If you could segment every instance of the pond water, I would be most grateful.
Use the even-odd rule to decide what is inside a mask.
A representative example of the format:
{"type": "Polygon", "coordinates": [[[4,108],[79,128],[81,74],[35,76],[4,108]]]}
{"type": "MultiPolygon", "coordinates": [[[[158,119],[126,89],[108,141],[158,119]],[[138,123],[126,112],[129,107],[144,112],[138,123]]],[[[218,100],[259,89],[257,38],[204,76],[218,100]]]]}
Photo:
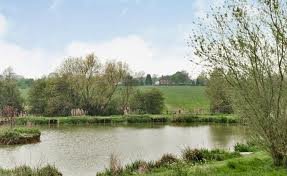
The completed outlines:
{"type": "Polygon", "coordinates": [[[108,167],[110,155],[113,153],[119,157],[123,164],[129,163],[138,159],[151,160],[159,159],[164,153],[173,153],[179,155],[181,150],[185,147],[189,146],[193,148],[223,148],[228,150],[232,150],[235,143],[244,141],[245,137],[245,130],[243,127],[234,125],[208,124],[202,124],[198,125],[195,124],[191,125],[183,125],[179,126],[171,125],[150,125],[116,126],[71,126],[49,127],[40,127],[42,134],[40,143],[35,144],[7,147],[0,147],[0,166],[4,168],[10,168],[25,164],[34,167],[38,167],[49,163],[56,166],[65,176],[79,176],[77,175],[94,176],[99,171],[101,171],[108,167]]]}

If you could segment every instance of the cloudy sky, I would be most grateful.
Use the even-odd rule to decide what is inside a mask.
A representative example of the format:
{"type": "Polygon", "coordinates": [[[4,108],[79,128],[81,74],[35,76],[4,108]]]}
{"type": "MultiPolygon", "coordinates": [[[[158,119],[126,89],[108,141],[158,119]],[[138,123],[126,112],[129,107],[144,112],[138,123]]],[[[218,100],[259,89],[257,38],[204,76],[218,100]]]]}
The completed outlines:
{"type": "Polygon", "coordinates": [[[24,0],[0,0],[0,71],[9,66],[13,67],[16,73],[29,77],[36,78],[51,72],[68,56],[81,56],[93,52],[103,61],[110,59],[122,60],[128,63],[133,71],[143,71],[147,73],[162,75],[172,73],[179,70],[185,70],[193,75],[198,73],[200,69],[193,65],[188,61],[190,56],[190,50],[186,45],[186,40],[192,28],[192,23],[198,16],[202,16],[211,5],[220,3],[223,0],[182,0],[178,1],[174,0],[24,0]]]}

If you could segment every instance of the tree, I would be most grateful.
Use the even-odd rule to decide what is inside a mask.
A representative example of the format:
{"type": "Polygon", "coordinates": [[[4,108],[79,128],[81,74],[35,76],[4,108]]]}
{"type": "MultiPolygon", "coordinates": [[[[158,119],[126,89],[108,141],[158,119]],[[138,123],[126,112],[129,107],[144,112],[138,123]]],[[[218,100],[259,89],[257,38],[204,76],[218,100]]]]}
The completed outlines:
{"type": "Polygon", "coordinates": [[[164,98],[163,93],[159,90],[154,88],[148,91],[144,92],[144,102],[147,114],[160,114],[162,111],[164,107],[164,98]]]}
{"type": "Polygon", "coordinates": [[[22,109],[23,108],[22,106],[23,100],[21,97],[20,92],[17,86],[17,82],[15,77],[15,73],[14,73],[12,68],[8,67],[10,68],[5,69],[2,75],[2,79],[0,81],[0,108],[2,111],[4,107],[7,106],[13,107],[18,114],[22,109]]]}
{"type": "Polygon", "coordinates": [[[177,72],[171,76],[171,81],[175,84],[179,85],[180,84],[185,84],[189,83],[190,79],[189,78],[189,74],[185,71],[179,71],[177,72]]]}
{"type": "Polygon", "coordinates": [[[131,110],[138,113],[159,114],[162,112],[162,111],[164,107],[164,97],[161,91],[157,89],[153,88],[153,89],[142,92],[143,91],[138,90],[132,95],[130,106],[131,106],[131,110]]]}
{"type": "Polygon", "coordinates": [[[128,113],[129,107],[130,106],[129,103],[134,90],[134,83],[133,78],[132,76],[128,74],[128,75],[124,77],[123,81],[123,85],[119,91],[120,92],[121,100],[120,98],[121,104],[121,108],[120,108],[123,113],[128,113]]]}
{"type": "Polygon", "coordinates": [[[229,113],[227,114],[233,113],[233,110],[231,100],[231,96],[230,89],[222,73],[219,69],[215,68],[210,74],[206,90],[206,92],[210,101],[210,108],[212,113],[229,113]]]}
{"type": "Polygon", "coordinates": [[[226,80],[231,87],[235,96],[234,102],[237,112],[246,119],[251,131],[251,137],[267,151],[271,154],[275,165],[286,165],[287,155],[287,110],[287,81],[286,77],[287,73],[286,65],[287,63],[286,46],[287,40],[287,5],[285,1],[281,0],[246,0],[241,0],[237,1],[226,1],[225,5],[219,8],[215,8],[208,16],[209,25],[203,21],[198,24],[198,27],[191,36],[189,44],[193,49],[203,65],[209,68],[216,67],[220,69],[226,80]]]}
{"type": "Polygon", "coordinates": [[[104,112],[111,101],[114,94],[119,84],[126,75],[128,70],[127,65],[121,62],[109,61],[102,65],[99,60],[95,55],[91,54],[83,58],[70,58],[66,60],[61,66],[58,72],[60,76],[67,76],[67,78],[71,84],[73,89],[76,93],[79,98],[79,106],[83,109],[87,111],[89,115],[98,115],[104,113],[104,112]]]}
{"type": "Polygon", "coordinates": [[[28,93],[28,99],[29,109],[30,113],[38,115],[43,115],[47,106],[47,100],[48,98],[46,93],[46,89],[47,85],[46,78],[42,78],[42,79],[35,80],[32,85],[31,88],[28,93]]]}
{"type": "Polygon", "coordinates": [[[150,74],[147,74],[145,81],[145,85],[152,85],[152,79],[150,74]]]}
{"type": "Polygon", "coordinates": [[[196,81],[196,85],[199,86],[206,86],[208,82],[208,80],[205,72],[204,72],[200,73],[201,74],[197,77],[196,81]]]}

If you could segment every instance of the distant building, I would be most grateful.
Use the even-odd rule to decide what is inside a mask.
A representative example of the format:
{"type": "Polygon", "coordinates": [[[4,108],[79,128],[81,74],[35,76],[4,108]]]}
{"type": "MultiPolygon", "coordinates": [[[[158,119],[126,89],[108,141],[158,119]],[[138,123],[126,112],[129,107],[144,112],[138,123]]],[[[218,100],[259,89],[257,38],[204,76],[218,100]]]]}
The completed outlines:
{"type": "Polygon", "coordinates": [[[170,76],[162,76],[159,80],[159,85],[170,85],[172,83],[170,79],[170,76]]]}

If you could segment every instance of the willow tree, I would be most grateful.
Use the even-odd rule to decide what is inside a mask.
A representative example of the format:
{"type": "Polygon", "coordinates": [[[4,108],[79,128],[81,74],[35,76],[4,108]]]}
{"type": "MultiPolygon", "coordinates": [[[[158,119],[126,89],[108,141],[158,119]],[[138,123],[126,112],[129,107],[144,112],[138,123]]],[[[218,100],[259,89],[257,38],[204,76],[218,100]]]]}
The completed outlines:
{"type": "Polygon", "coordinates": [[[246,119],[251,130],[252,138],[256,140],[264,149],[270,153],[276,165],[286,165],[287,153],[287,69],[287,17],[287,0],[233,0],[231,1],[226,1],[224,5],[220,7],[212,9],[205,19],[200,21],[190,37],[190,45],[203,66],[210,68],[215,67],[220,69],[228,82],[233,89],[235,96],[235,105],[239,114],[246,119]]]}
{"type": "Polygon", "coordinates": [[[67,58],[64,62],[60,67],[58,71],[59,75],[63,77],[64,76],[68,79],[75,93],[76,99],[78,99],[76,106],[83,109],[88,112],[89,115],[103,114],[106,108],[111,101],[114,94],[118,86],[121,81],[125,76],[127,71],[127,66],[121,62],[109,61],[104,64],[102,64],[99,60],[94,54],[90,54],[83,58],[67,58]]]}

